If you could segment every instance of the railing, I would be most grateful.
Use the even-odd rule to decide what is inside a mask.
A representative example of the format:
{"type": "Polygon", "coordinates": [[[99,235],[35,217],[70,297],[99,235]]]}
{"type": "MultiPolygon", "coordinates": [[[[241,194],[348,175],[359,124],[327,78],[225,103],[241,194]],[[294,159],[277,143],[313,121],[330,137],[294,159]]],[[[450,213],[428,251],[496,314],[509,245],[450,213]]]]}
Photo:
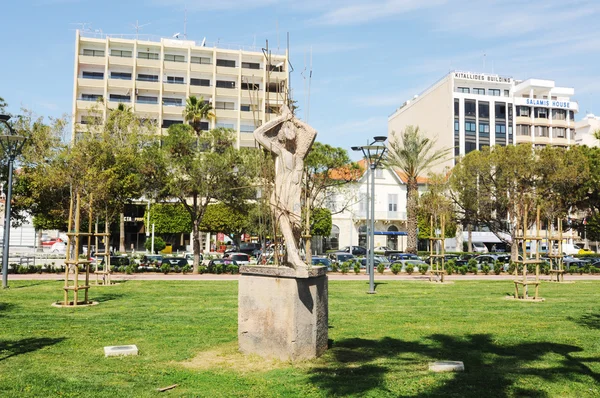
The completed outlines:
{"type": "Polygon", "coordinates": [[[183,81],[182,81],[167,80],[163,81],[163,83],[174,84],[187,84],[183,81]]]}
{"type": "Polygon", "coordinates": [[[158,99],[154,100],[144,99],[136,99],[136,103],[143,104],[158,104],[158,99]]]}
{"type": "Polygon", "coordinates": [[[103,97],[94,97],[90,98],[83,97],[79,98],[78,99],[78,100],[85,101],[93,102],[98,101],[103,101],[103,97]]]}
{"type": "Polygon", "coordinates": [[[156,79],[146,78],[139,78],[139,77],[135,80],[139,81],[150,82],[154,82],[158,83],[159,82],[158,77],[156,79]]]}

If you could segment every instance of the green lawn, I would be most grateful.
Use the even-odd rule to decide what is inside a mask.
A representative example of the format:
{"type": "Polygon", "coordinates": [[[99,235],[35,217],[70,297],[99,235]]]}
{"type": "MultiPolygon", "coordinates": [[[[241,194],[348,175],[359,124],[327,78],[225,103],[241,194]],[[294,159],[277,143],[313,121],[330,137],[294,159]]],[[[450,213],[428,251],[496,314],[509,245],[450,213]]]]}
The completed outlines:
{"type": "Polygon", "coordinates": [[[11,289],[0,292],[0,397],[70,397],[192,396],[221,397],[313,396],[510,397],[600,397],[600,282],[583,282],[569,284],[543,284],[540,293],[548,301],[539,304],[508,301],[502,298],[513,289],[511,282],[465,281],[441,286],[418,282],[389,281],[377,285],[378,295],[366,295],[367,282],[330,282],[330,349],[321,359],[301,364],[271,363],[237,354],[237,282],[161,281],[130,281],[116,286],[94,288],[89,295],[101,304],[93,307],[74,309],[52,308],[49,303],[62,298],[61,281],[11,281],[11,289]],[[459,374],[431,374],[426,368],[431,360],[463,360],[467,371],[459,374]],[[141,352],[138,357],[103,358],[103,346],[136,343],[141,352]],[[178,388],[160,394],[155,389],[178,383],[178,388]]]}

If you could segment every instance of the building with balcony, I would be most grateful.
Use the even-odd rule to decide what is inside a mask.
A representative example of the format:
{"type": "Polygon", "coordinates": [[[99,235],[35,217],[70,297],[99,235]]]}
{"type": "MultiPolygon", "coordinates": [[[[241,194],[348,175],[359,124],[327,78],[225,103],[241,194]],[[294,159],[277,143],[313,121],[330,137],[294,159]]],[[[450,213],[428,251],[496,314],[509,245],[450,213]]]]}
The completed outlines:
{"type": "Polygon", "coordinates": [[[437,171],[453,166],[456,158],[484,146],[521,144],[567,146],[576,143],[574,114],[578,111],[578,103],[571,100],[575,89],[555,86],[555,81],[535,79],[521,80],[496,75],[454,71],[445,76],[420,94],[407,101],[388,118],[388,132],[392,140],[392,132],[400,132],[410,125],[418,126],[432,138],[437,139],[436,148],[453,148],[454,158],[438,166],[437,171]]]}
{"type": "Polygon", "coordinates": [[[576,137],[576,143],[580,145],[586,145],[590,147],[595,147],[600,146],[600,142],[594,135],[594,133],[600,131],[600,116],[596,116],[593,114],[587,114],[583,119],[575,123],[576,137]]]}
{"type": "MultiPolygon", "coordinates": [[[[369,218],[367,218],[367,177],[368,173],[365,160],[359,162],[362,172],[358,174],[357,178],[333,192],[328,192],[325,204],[332,212],[332,231],[330,237],[323,237],[322,251],[340,249],[346,246],[357,245],[367,248],[367,225],[369,218]]],[[[406,200],[406,177],[400,172],[392,168],[378,168],[375,172],[375,246],[386,246],[395,250],[404,250],[406,246],[406,223],[407,219],[406,200]]],[[[419,190],[422,194],[426,189],[425,179],[419,179],[419,190]]]]}
{"type": "Polygon", "coordinates": [[[73,135],[79,129],[85,129],[87,124],[101,122],[106,116],[107,110],[116,108],[119,103],[124,103],[136,114],[155,123],[158,133],[164,132],[172,124],[184,123],[183,116],[186,100],[191,95],[202,97],[213,105],[216,120],[204,120],[201,127],[206,130],[218,127],[232,128],[236,133],[238,146],[255,146],[252,133],[257,126],[268,120],[278,112],[288,94],[289,78],[287,53],[265,56],[261,50],[239,48],[229,49],[186,40],[158,38],[146,39],[126,39],[115,36],[76,31],[73,102],[73,135]]]}

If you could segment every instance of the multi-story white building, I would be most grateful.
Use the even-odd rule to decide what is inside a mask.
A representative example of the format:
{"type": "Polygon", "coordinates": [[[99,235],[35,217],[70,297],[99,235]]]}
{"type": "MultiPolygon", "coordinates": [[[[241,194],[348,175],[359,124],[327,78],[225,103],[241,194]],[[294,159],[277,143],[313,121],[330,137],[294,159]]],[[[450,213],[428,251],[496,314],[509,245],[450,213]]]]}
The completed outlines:
{"type": "Polygon", "coordinates": [[[98,116],[91,112],[99,107],[102,119],[106,117],[106,112],[124,102],[137,115],[155,122],[158,129],[166,130],[170,125],[184,122],[183,114],[187,97],[194,95],[212,103],[216,119],[202,121],[203,130],[218,127],[230,128],[236,131],[238,146],[254,146],[253,130],[272,115],[277,113],[288,93],[289,81],[287,53],[266,55],[261,51],[252,51],[211,47],[188,40],[162,38],[153,40],[129,39],[76,31],[73,103],[73,133],[79,128],[85,128],[85,124],[96,122],[98,116]]]}
{"type": "MultiPolygon", "coordinates": [[[[355,181],[349,183],[330,197],[326,204],[333,211],[332,221],[333,225],[331,236],[324,239],[323,250],[340,249],[346,246],[356,245],[367,247],[367,174],[366,161],[357,162],[363,171],[355,181]],[[338,213],[335,212],[344,209],[338,213]]],[[[407,218],[406,201],[406,179],[401,172],[391,168],[378,168],[375,172],[375,246],[387,246],[396,250],[404,250],[406,246],[406,222],[407,218]]],[[[419,191],[425,191],[424,179],[419,179],[419,191]]]]}
{"type": "Polygon", "coordinates": [[[599,146],[600,144],[599,140],[594,137],[594,133],[600,130],[600,116],[596,116],[593,114],[587,114],[583,119],[575,123],[576,137],[576,143],[580,145],[586,145],[590,147],[599,146]]]}
{"type": "MultiPolygon", "coordinates": [[[[548,80],[530,79],[522,81],[496,75],[454,71],[445,76],[419,95],[407,101],[388,118],[388,131],[392,140],[392,132],[400,132],[409,125],[419,126],[429,137],[437,139],[436,148],[454,148],[454,155],[457,157],[486,146],[528,143],[535,145],[549,145],[566,146],[575,143],[575,128],[574,115],[578,110],[578,104],[570,99],[574,94],[574,88],[556,87],[554,81],[548,80]]],[[[454,158],[441,165],[440,169],[454,166],[454,158]]]]}

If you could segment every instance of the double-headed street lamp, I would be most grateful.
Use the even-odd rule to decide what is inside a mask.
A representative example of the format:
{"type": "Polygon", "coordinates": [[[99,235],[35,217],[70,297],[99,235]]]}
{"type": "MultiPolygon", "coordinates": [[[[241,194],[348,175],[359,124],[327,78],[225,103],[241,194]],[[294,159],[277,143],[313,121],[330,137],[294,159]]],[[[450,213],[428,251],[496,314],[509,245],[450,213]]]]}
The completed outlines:
{"type": "MultiPolygon", "coordinates": [[[[368,245],[367,270],[369,273],[369,290],[367,293],[372,294],[376,293],[374,283],[374,233],[375,211],[375,170],[379,165],[387,149],[382,143],[386,141],[387,137],[383,136],[376,136],[371,144],[364,146],[356,146],[352,147],[352,150],[357,151],[362,151],[363,155],[369,164],[371,184],[370,207],[370,212],[367,210],[367,218],[369,223],[368,234],[369,243],[368,245]]],[[[369,200],[368,186],[369,184],[369,174],[367,177],[367,201],[369,200]]],[[[369,208],[369,202],[367,202],[367,209],[369,208]]]]}
{"type": "Polygon", "coordinates": [[[11,198],[12,200],[12,184],[13,164],[15,159],[20,153],[25,142],[26,138],[22,136],[17,135],[12,127],[8,122],[11,116],[0,114],[0,123],[4,124],[8,129],[9,134],[4,134],[0,135],[0,145],[4,151],[4,155],[8,157],[8,180],[7,193],[5,203],[5,214],[4,237],[2,263],[2,284],[3,288],[8,288],[8,281],[7,277],[8,271],[9,244],[10,230],[11,198]]]}

